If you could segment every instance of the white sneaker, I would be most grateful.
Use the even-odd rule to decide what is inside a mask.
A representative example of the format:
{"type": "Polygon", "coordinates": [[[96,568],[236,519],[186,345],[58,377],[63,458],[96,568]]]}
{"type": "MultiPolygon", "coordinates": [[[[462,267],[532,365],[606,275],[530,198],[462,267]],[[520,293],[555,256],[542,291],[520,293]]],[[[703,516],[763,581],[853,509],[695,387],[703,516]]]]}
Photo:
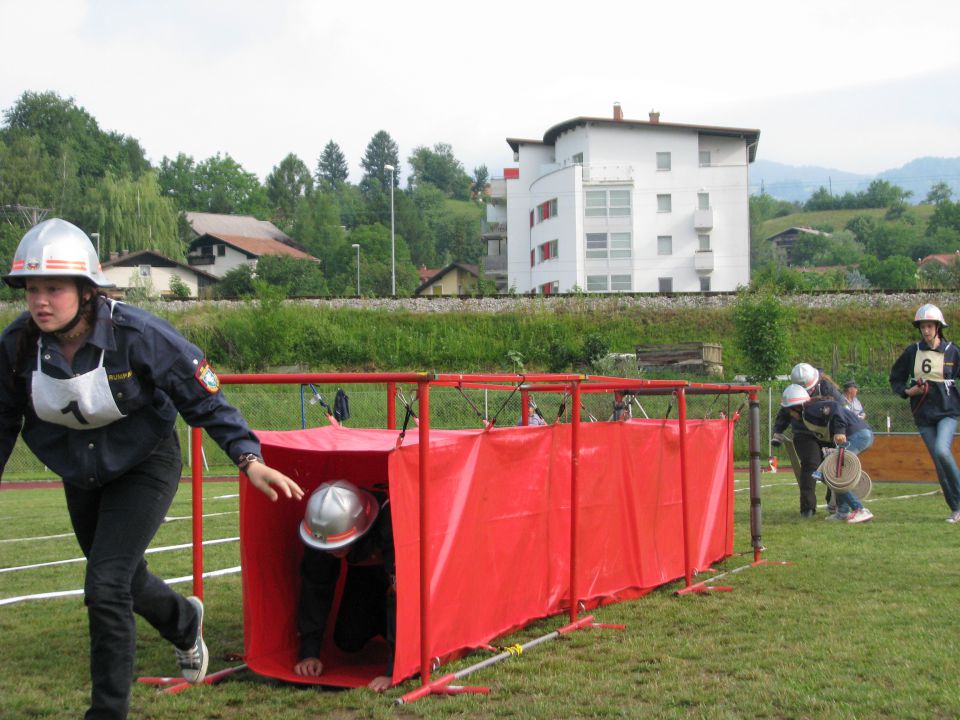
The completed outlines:
{"type": "Polygon", "coordinates": [[[825,520],[829,522],[840,521],[846,521],[851,516],[848,514],[843,514],[838,512],[834,512],[826,517],[825,520]]]}
{"type": "Polygon", "coordinates": [[[186,600],[194,606],[198,614],[198,625],[196,638],[192,646],[186,650],[175,649],[175,654],[183,676],[189,683],[196,684],[202,682],[206,675],[209,658],[209,653],[202,636],[202,632],[204,608],[201,600],[193,595],[186,600]]]}
{"type": "Polygon", "coordinates": [[[960,519],[960,511],[955,511],[945,520],[949,523],[957,523],[960,519]]]}
{"type": "Polygon", "coordinates": [[[863,507],[850,513],[847,519],[847,523],[854,524],[868,522],[873,519],[873,513],[865,507],[863,507]]]}

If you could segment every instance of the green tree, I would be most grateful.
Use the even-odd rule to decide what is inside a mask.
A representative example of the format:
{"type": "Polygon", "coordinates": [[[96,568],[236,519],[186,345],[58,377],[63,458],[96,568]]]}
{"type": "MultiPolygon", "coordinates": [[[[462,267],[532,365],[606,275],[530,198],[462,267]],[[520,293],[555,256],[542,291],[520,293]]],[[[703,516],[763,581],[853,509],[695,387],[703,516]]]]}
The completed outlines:
{"type": "Polygon", "coordinates": [[[248,264],[243,264],[228,271],[214,289],[214,297],[232,299],[253,297],[255,293],[254,280],[254,269],[248,264]]]}
{"type": "Polygon", "coordinates": [[[917,264],[907,257],[900,255],[880,260],[866,255],[860,265],[860,269],[870,282],[872,287],[890,290],[911,289],[917,287],[917,264]]]}
{"type": "Polygon", "coordinates": [[[370,191],[374,186],[380,189],[389,189],[392,174],[394,187],[398,187],[399,163],[399,150],[397,145],[390,135],[384,130],[380,130],[372,137],[367,146],[361,164],[365,172],[361,185],[365,192],[370,191]],[[393,174],[384,168],[388,165],[395,167],[393,174]]]}
{"type": "Polygon", "coordinates": [[[292,226],[297,205],[313,192],[313,178],[306,164],[294,154],[290,152],[271,172],[266,179],[266,193],[273,210],[272,220],[285,232],[289,232],[292,226]]]}
{"type": "Polygon", "coordinates": [[[324,148],[318,160],[316,174],[317,183],[323,187],[336,188],[347,182],[349,174],[346,158],[338,144],[331,139],[324,148]]]}
{"type": "Polygon", "coordinates": [[[763,381],[771,379],[784,369],[790,355],[790,330],[794,321],[794,310],[781,303],[775,291],[767,289],[755,292],[742,291],[738,294],[733,310],[734,341],[745,360],[743,371],[751,381],[763,381]]]}
{"type": "Polygon", "coordinates": [[[489,174],[487,165],[483,164],[473,170],[472,189],[475,196],[484,200],[484,191],[489,182],[489,174]]]}
{"type": "Polygon", "coordinates": [[[172,198],[179,210],[231,214],[252,215],[260,219],[270,218],[270,203],[265,191],[255,174],[246,171],[228,154],[221,157],[219,153],[197,164],[192,157],[181,154],[172,162],[165,156],[161,162],[158,178],[163,194],[172,198]]]}
{"type": "Polygon", "coordinates": [[[944,199],[937,203],[933,212],[928,221],[927,226],[925,231],[927,235],[934,235],[942,230],[960,232],[960,202],[953,202],[948,199],[944,199]]]}
{"type": "Polygon", "coordinates": [[[268,255],[260,258],[257,263],[256,272],[257,278],[272,286],[283,288],[286,296],[291,297],[318,296],[327,294],[327,285],[320,264],[314,261],[286,256],[278,256],[268,255]]]}
{"type": "Polygon", "coordinates": [[[109,173],[92,193],[90,207],[84,214],[82,226],[94,232],[98,232],[101,257],[106,258],[112,252],[131,252],[141,250],[154,250],[172,259],[183,260],[185,255],[183,245],[178,237],[177,215],[173,202],[168,198],[162,196],[156,176],[152,171],[135,180],[128,177],[117,178],[109,173]]]}
{"type": "Polygon", "coordinates": [[[427,182],[438,188],[448,197],[461,200],[469,199],[470,178],[459,161],[454,157],[451,145],[443,143],[434,144],[433,150],[423,146],[418,146],[407,160],[413,171],[408,179],[408,189],[413,189],[427,182]]]}
{"type": "Polygon", "coordinates": [[[951,199],[953,192],[949,184],[944,181],[939,181],[932,186],[928,192],[924,201],[927,204],[939,205],[942,203],[951,199]]]}

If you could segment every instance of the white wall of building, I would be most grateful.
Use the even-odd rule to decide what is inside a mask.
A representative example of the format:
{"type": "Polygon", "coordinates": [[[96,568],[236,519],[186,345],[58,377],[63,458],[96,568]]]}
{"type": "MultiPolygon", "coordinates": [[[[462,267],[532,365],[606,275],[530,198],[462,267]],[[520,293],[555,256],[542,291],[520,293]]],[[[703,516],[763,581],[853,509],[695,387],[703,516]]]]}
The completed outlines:
{"type": "Polygon", "coordinates": [[[709,277],[711,291],[733,290],[749,281],[748,156],[744,139],[709,135],[696,128],[625,125],[621,127],[587,124],[561,133],[554,146],[535,143],[519,145],[519,179],[508,181],[508,284],[522,293],[556,280],[560,293],[577,287],[588,290],[588,277],[615,276],[621,281],[627,276],[633,292],[658,292],[660,278],[671,278],[674,292],[700,292],[702,277],[709,277]],[[631,206],[629,217],[584,217],[585,192],[594,190],[629,190],[631,206]],[[632,234],[630,258],[586,258],[585,240],[587,233],[628,233],[632,234]],[[553,238],[558,240],[558,257],[530,266],[530,250],[553,238]],[[530,227],[529,211],[556,197],[557,215],[530,227]],[[712,217],[712,228],[697,228],[694,221],[701,193],[707,193],[710,211],[698,217],[712,217]],[[657,153],[670,152],[671,170],[657,169],[657,153]],[[658,236],[672,239],[672,253],[661,254],[658,236]],[[670,196],[670,212],[661,212],[658,195],[670,196]],[[708,235],[710,252],[701,253],[701,235],[708,235]],[[700,166],[702,150],[710,153],[710,166],[700,166]],[[582,166],[574,162],[582,154],[582,166]]]}

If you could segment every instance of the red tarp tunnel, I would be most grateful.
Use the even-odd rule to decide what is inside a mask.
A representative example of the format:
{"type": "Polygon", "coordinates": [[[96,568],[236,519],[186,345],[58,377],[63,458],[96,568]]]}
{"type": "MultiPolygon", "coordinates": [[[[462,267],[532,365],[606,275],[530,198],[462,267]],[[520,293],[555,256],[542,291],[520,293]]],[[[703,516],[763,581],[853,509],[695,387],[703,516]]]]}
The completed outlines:
{"type": "MultiPolygon", "coordinates": [[[[447,658],[485,644],[536,619],[562,612],[569,605],[571,428],[568,424],[479,430],[430,430],[430,548],[434,572],[430,582],[431,657],[447,658]]],[[[685,575],[677,420],[632,420],[625,422],[584,423],[580,427],[578,567],[577,589],[586,606],[638,596],[685,575]]],[[[396,447],[397,431],[325,427],[289,432],[259,432],[266,462],[291,476],[309,493],[321,482],[343,478],[364,487],[387,482],[391,502],[397,565],[397,644],[393,681],[397,682],[420,671],[419,522],[419,452],[417,432],[408,432],[400,449],[396,447]]],[[[275,678],[305,682],[291,671],[297,659],[296,609],[302,548],[296,531],[307,502],[271,502],[242,483],[240,527],[246,663],[253,671],[275,678]]],[[[733,546],[732,435],[727,420],[687,421],[687,457],[690,559],[695,572],[731,554],[733,546]]],[[[352,656],[325,649],[323,676],[307,682],[350,687],[361,686],[383,671],[385,647],[375,644],[352,656]]]]}

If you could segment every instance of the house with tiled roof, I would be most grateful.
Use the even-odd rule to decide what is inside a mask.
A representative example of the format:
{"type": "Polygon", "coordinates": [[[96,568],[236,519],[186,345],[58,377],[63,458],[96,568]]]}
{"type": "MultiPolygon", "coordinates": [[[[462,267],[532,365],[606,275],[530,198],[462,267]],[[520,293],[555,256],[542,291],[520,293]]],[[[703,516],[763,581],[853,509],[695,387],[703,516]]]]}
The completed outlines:
{"type": "Polygon", "coordinates": [[[239,216],[192,212],[186,212],[186,219],[197,236],[190,242],[187,257],[188,265],[199,268],[220,279],[230,271],[243,265],[249,265],[255,268],[260,257],[267,255],[281,255],[314,262],[320,261],[308,253],[288,236],[271,223],[248,216],[239,216]]]}
{"type": "Polygon", "coordinates": [[[415,290],[414,295],[467,295],[476,290],[479,277],[479,270],[477,265],[455,262],[451,262],[446,266],[436,271],[431,275],[422,279],[421,284],[415,290]]]}
{"type": "Polygon", "coordinates": [[[118,294],[126,294],[130,289],[138,288],[146,291],[148,295],[165,297],[174,295],[171,284],[176,276],[188,289],[191,297],[202,297],[208,295],[207,291],[219,282],[219,278],[199,268],[189,266],[151,250],[142,250],[124,254],[112,253],[110,259],[102,263],[102,270],[107,279],[115,285],[118,294]]]}

